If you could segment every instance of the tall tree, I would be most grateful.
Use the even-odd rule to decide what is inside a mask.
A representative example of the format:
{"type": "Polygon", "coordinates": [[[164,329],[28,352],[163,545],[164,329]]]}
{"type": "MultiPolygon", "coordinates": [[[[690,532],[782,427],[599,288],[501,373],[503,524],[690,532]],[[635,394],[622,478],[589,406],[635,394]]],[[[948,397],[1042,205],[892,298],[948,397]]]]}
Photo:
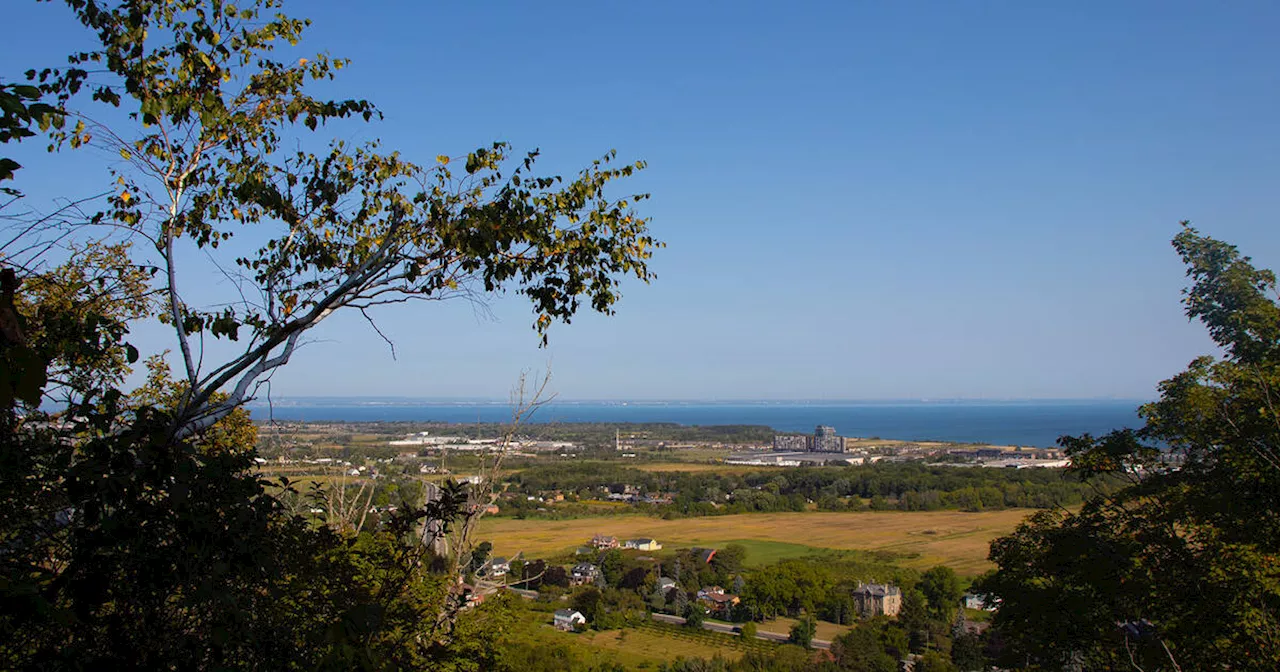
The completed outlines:
{"type": "Polygon", "coordinates": [[[952,616],[959,607],[959,601],[964,592],[959,579],[950,567],[942,566],[936,566],[922,573],[919,588],[928,601],[928,608],[934,617],[947,620],[952,616]]]}
{"type": "Polygon", "coordinates": [[[1160,399],[1139,409],[1146,425],[1137,430],[1119,430],[1102,437],[1064,437],[1061,441],[1072,457],[1072,470],[1086,477],[1122,476],[1129,484],[1118,492],[1090,500],[1078,513],[1042,512],[991,546],[991,558],[999,567],[980,587],[1000,600],[994,623],[1013,661],[1052,666],[1079,665],[1095,668],[1270,670],[1280,668],[1280,516],[1280,412],[1275,403],[1280,384],[1280,317],[1274,273],[1256,268],[1232,245],[1201,235],[1186,223],[1172,243],[1186,265],[1191,285],[1184,293],[1185,312],[1205,325],[1224,356],[1198,358],[1185,371],[1160,384],[1160,399]]]}
{"type": "MultiPolygon", "coordinates": [[[[4,143],[43,123],[58,146],[106,148],[115,158],[111,194],[97,214],[31,221],[0,245],[0,369],[0,660],[5,668],[118,667],[185,669],[488,669],[498,628],[476,626],[502,614],[501,599],[461,617],[457,576],[434,573],[422,530],[444,532],[468,510],[466,489],[449,483],[435,501],[403,510],[363,532],[334,530],[288,514],[253,471],[252,431],[239,409],[266,376],[288,362],[304,334],[335,312],[420,299],[470,298],[509,288],[529,298],[539,336],[583,306],[610,313],[624,276],[648,280],[647,259],[658,243],[630,207],[644,196],[612,198],[605,189],[643,164],[614,165],[612,152],[571,179],[531,175],[537,151],[509,161],[510,148],[500,143],[423,168],[371,143],[357,147],[316,137],[328,125],[377,119],[377,109],[363,100],[324,100],[307,94],[307,83],[331,78],[346,62],[325,57],[275,59],[274,47],[298,42],[308,22],[278,13],[279,0],[249,0],[239,6],[208,0],[66,0],[75,18],[95,36],[98,46],[71,56],[68,69],[32,72],[38,91],[0,83],[4,143]],[[172,329],[175,381],[156,362],[152,383],[133,395],[120,388],[121,379],[141,355],[127,340],[131,319],[156,314],[172,329]],[[198,301],[185,289],[196,272],[185,260],[206,255],[227,280],[230,296],[198,301]],[[42,395],[63,391],[66,413],[41,413],[42,395]],[[203,344],[220,339],[240,349],[220,361],[203,344]],[[64,265],[42,254],[63,241],[73,241],[64,265]],[[37,92],[63,107],[39,107],[37,92]]],[[[0,179],[17,166],[0,160],[0,179]]]]}
{"type": "MultiPolygon", "coordinates": [[[[68,127],[54,136],[72,147],[94,146],[120,159],[110,167],[116,183],[104,211],[90,220],[149,245],[142,263],[157,269],[163,319],[171,327],[186,397],[174,415],[174,434],[185,435],[214,423],[252,396],[265,375],[288,362],[305,333],[338,310],[366,311],[374,306],[418,300],[483,299],[489,293],[509,288],[528,297],[534,310],[533,326],[543,340],[554,321],[568,321],[583,303],[600,312],[611,312],[622,276],[651,279],[646,262],[659,243],[646,233],[647,220],[631,209],[645,194],[612,199],[605,191],[609,183],[643,167],[643,162],[616,166],[612,151],[570,179],[532,174],[537,150],[513,160],[509,146],[498,142],[458,158],[440,155],[428,166],[412,163],[372,142],[358,146],[326,142],[316,136],[325,125],[378,118],[377,108],[365,100],[326,100],[308,94],[307,83],[331,79],[347,62],[322,54],[285,62],[274,57],[276,46],[298,42],[309,22],[276,13],[281,0],[255,0],[238,5],[203,0],[102,2],[67,0],[77,18],[97,35],[100,47],[71,57],[71,73],[92,66],[106,70],[92,85],[93,100],[127,110],[127,122],[109,124],[86,108],[70,106],[68,127]],[[191,250],[211,259],[226,280],[226,295],[197,303],[189,291],[191,250]],[[201,348],[206,341],[235,342],[240,354],[215,362],[201,348]],[[243,237],[234,252],[228,242],[243,237]]],[[[46,85],[70,96],[81,80],[65,74],[46,85]]]]}

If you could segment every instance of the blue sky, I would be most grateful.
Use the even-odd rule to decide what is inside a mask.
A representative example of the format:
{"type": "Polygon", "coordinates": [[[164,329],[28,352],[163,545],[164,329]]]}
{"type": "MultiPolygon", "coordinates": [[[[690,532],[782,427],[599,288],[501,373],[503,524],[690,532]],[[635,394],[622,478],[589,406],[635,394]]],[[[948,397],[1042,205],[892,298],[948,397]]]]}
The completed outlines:
{"type": "MultiPolygon", "coordinates": [[[[1182,268],[1168,243],[1182,219],[1239,246],[1262,266],[1280,267],[1280,40],[1280,4],[1240,2],[462,3],[292,2],[289,10],[315,19],[303,48],[354,59],[328,93],[375,101],[387,116],[381,124],[350,132],[423,161],[504,139],[521,149],[541,148],[547,171],[571,172],[609,149],[651,165],[630,187],[653,194],[642,210],[668,247],[653,258],[654,284],[627,284],[616,317],[585,315],[552,331],[550,348],[539,349],[520,296],[496,297],[486,315],[465,304],[400,305],[376,313],[381,327],[397,344],[397,360],[357,315],[332,317],[274,382],[274,394],[503,397],[521,370],[552,366],[555,390],[564,398],[802,399],[1151,397],[1156,384],[1212,348],[1204,332],[1181,313],[1182,268]]],[[[85,43],[59,5],[12,7],[26,37],[0,46],[7,77],[85,43]]],[[[100,171],[31,156],[21,186],[35,197],[97,188],[100,171]]],[[[168,347],[163,329],[141,324],[137,339],[150,348],[168,347]]]]}

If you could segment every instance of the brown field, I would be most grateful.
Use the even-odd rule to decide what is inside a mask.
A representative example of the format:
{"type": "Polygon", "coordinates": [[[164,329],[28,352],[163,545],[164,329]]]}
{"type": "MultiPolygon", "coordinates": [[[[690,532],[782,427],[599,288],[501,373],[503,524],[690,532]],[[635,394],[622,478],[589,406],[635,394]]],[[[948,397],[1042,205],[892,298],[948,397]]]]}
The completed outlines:
{"type": "Polygon", "coordinates": [[[835,549],[892,551],[912,555],[901,564],[922,568],[944,563],[964,575],[975,575],[992,567],[986,560],[990,540],[1008,533],[1032,511],[1025,509],[971,513],[952,511],[926,512],[874,512],[842,513],[820,512],[734,515],[668,520],[644,516],[612,516],[562,520],[520,520],[509,518],[484,518],[479,525],[478,538],[492,541],[495,553],[510,556],[522,551],[528,557],[549,556],[569,551],[587,542],[596,532],[624,538],[650,537],[670,546],[717,546],[733,540],[761,540],[835,549]]]}

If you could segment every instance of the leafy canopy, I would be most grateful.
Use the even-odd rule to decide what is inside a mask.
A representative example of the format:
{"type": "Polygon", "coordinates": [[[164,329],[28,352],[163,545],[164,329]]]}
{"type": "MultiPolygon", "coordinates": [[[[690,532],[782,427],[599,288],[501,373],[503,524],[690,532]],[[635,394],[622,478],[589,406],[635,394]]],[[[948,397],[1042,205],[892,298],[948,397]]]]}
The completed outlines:
{"type": "Polygon", "coordinates": [[[1078,513],[1042,512],[991,546],[991,558],[999,567],[980,587],[1001,600],[994,622],[1009,646],[1009,662],[1030,659],[1043,665],[1138,666],[1148,669],[1203,669],[1270,670],[1280,667],[1280,516],[1280,413],[1275,392],[1280,388],[1280,314],[1274,273],[1256,267],[1232,245],[1210,238],[1186,224],[1172,243],[1186,265],[1191,284],[1182,299],[1189,317],[1200,320],[1225,354],[1220,358],[1202,357],[1160,385],[1160,399],[1139,409],[1146,425],[1138,430],[1119,430],[1102,437],[1063,437],[1076,472],[1089,477],[1123,477],[1128,485],[1111,495],[1092,498],[1078,513]]]}

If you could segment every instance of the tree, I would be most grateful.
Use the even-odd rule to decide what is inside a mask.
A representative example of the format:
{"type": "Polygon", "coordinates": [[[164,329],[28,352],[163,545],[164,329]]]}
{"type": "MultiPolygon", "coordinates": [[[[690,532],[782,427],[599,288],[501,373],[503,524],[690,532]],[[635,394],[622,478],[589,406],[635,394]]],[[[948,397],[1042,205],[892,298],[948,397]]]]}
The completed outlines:
{"type": "Polygon", "coordinates": [[[472,572],[477,572],[481,570],[489,560],[489,557],[492,550],[492,543],[486,540],[479,543],[472,552],[468,570],[472,572]]]}
{"type": "Polygon", "coordinates": [[[954,638],[951,654],[952,661],[958,669],[967,672],[986,669],[987,665],[984,653],[984,642],[982,636],[972,633],[962,633],[954,638]]]}
{"type": "Polygon", "coordinates": [[[799,646],[806,648],[810,648],[814,636],[816,632],[816,621],[810,616],[806,615],[798,620],[791,628],[788,641],[799,646]]]}
{"type": "Polygon", "coordinates": [[[674,594],[669,601],[675,614],[685,614],[691,608],[691,602],[687,593],[678,586],[669,590],[674,594]]]}
{"type": "Polygon", "coordinates": [[[916,664],[914,668],[915,672],[956,672],[956,666],[943,655],[935,651],[929,651],[924,654],[916,664]]]}
{"type": "Polygon", "coordinates": [[[853,672],[895,672],[898,668],[897,658],[885,653],[885,646],[882,642],[875,625],[870,623],[859,625],[835,640],[831,648],[838,664],[838,669],[853,672]]]}
{"type": "Polygon", "coordinates": [[[705,608],[696,602],[689,602],[686,606],[683,613],[686,627],[693,629],[700,629],[705,619],[705,608]]]}
{"type": "MultiPolygon", "coordinates": [[[[289,151],[286,147],[318,145],[304,138],[328,124],[379,116],[367,100],[321,100],[306,93],[307,82],[332,79],[347,62],[321,54],[289,63],[272,59],[274,45],[299,40],[308,22],[262,11],[275,9],[279,0],[256,0],[237,7],[191,0],[168,3],[128,0],[116,7],[70,0],[78,19],[99,36],[100,48],[70,57],[73,72],[91,63],[105,66],[107,76],[94,80],[93,101],[126,108],[130,124],[107,126],[74,106],[67,110],[74,126],[54,136],[72,147],[94,146],[120,158],[111,170],[118,181],[103,213],[90,219],[149,242],[154,253],[138,261],[156,269],[164,320],[171,326],[187,394],[174,419],[174,433],[182,436],[212,424],[251,397],[263,377],[288,362],[304,334],[339,309],[365,312],[376,305],[457,297],[483,301],[484,294],[510,287],[532,301],[535,329],[544,341],[553,322],[569,320],[583,303],[607,314],[616,302],[620,277],[652,278],[645,263],[659,242],[646,235],[647,220],[630,209],[644,194],[614,200],[604,194],[607,184],[643,167],[642,162],[614,168],[612,152],[571,179],[532,175],[536,150],[509,165],[510,148],[501,142],[472,152],[456,163],[442,154],[430,168],[410,163],[372,143],[354,148],[336,140],[321,152],[289,151]],[[207,254],[228,278],[228,299],[202,309],[182,290],[184,247],[207,254]],[[240,354],[210,366],[201,349],[205,340],[241,344],[240,354]],[[225,243],[247,230],[266,242],[254,252],[236,255],[225,243]]],[[[47,86],[68,97],[78,89],[78,79],[66,73],[47,86]]]]}
{"type": "MultiPolygon", "coordinates": [[[[19,137],[35,123],[61,148],[95,147],[111,153],[115,181],[99,212],[80,216],[87,204],[12,227],[19,235],[0,244],[0,510],[0,658],[10,667],[221,669],[489,669],[503,600],[467,612],[453,572],[441,572],[427,542],[474,521],[467,487],[446,483],[437,499],[382,518],[371,529],[339,529],[291,515],[254,472],[252,430],[241,408],[270,373],[287,363],[306,333],[338,310],[361,311],[389,303],[459,297],[482,301],[489,291],[515,290],[530,299],[541,339],[555,321],[568,321],[582,305],[611,313],[623,277],[650,278],[646,262],[657,243],[631,208],[641,197],[611,198],[605,188],[643,165],[614,166],[612,153],[569,180],[531,175],[537,151],[509,163],[510,148],[500,143],[423,168],[376,147],[317,142],[308,137],[327,125],[378,117],[366,101],[317,99],[306,92],[307,82],[329,79],[345,62],[322,55],[286,62],[273,58],[273,45],[297,42],[308,22],[277,13],[278,0],[249,0],[244,3],[67,0],[75,17],[97,39],[98,46],[71,56],[69,69],[33,73],[39,93],[62,107],[40,108],[33,90],[0,83],[0,143],[19,137]],[[131,320],[158,315],[173,332],[176,380],[153,358],[153,384],[131,394],[119,386],[141,355],[127,340],[131,320]],[[182,261],[206,256],[227,281],[230,297],[201,306],[182,287],[199,270],[182,261]],[[41,411],[43,397],[57,394],[66,405],[57,415],[41,411]],[[41,255],[62,244],[66,264],[41,255]],[[98,104],[124,108],[124,114],[95,114],[98,104]],[[227,241],[246,234],[234,252],[227,241]]],[[[1,180],[17,166],[0,158],[1,180]]],[[[303,497],[284,479],[284,497],[303,497]]]]}
{"type": "MultiPolygon", "coordinates": [[[[46,130],[51,126],[62,124],[64,117],[58,107],[42,100],[46,92],[41,87],[29,84],[17,84],[0,81],[0,144],[15,142],[38,135],[33,126],[46,130]]],[[[21,165],[9,157],[0,156],[0,183],[13,179],[21,165]]],[[[16,197],[20,193],[10,187],[4,186],[0,188],[0,194],[16,197]]],[[[78,86],[84,79],[80,76],[68,82],[68,86],[78,86]]]]}
{"type": "Polygon", "coordinates": [[[624,572],[623,556],[621,551],[615,548],[605,552],[600,562],[601,575],[606,586],[613,587],[617,587],[622,579],[624,572]]]}
{"type": "Polygon", "coordinates": [[[647,588],[653,585],[651,578],[651,573],[649,569],[644,567],[635,567],[626,571],[622,576],[618,584],[620,588],[631,590],[643,594],[647,588]]]}
{"type": "Polygon", "coordinates": [[[902,606],[898,616],[898,621],[909,636],[911,651],[918,651],[922,649],[929,638],[929,618],[924,596],[919,590],[904,591],[902,606]]]}
{"type": "Polygon", "coordinates": [[[1191,285],[1183,294],[1186,313],[1204,324],[1224,354],[1221,358],[1203,357],[1160,386],[1160,399],[1141,408],[1143,428],[1118,430],[1099,438],[1087,435],[1060,439],[1072,458],[1072,470],[1086,478],[1122,478],[1127,485],[1115,493],[1090,499],[1078,513],[1040,513],[991,546],[991,558],[998,567],[979,587],[1001,600],[993,625],[1005,643],[1009,659],[1051,665],[1069,662],[1091,668],[1206,669],[1270,670],[1280,667],[1280,522],[1274,514],[1280,504],[1280,413],[1273,402],[1280,379],[1280,308],[1276,302],[1276,278],[1270,271],[1256,269],[1235,247],[1202,235],[1186,223],[1172,243],[1187,267],[1191,285]]]}
{"type": "Polygon", "coordinates": [[[758,630],[756,623],[752,621],[746,621],[741,627],[740,631],[742,638],[750,640],[756,638],[758,630]]]}
{"type": "Polygon", "coordinates": [[[584,586],[576,591],[573,595],[571,601],[572,608],[582,613],[589,623],[595,623],[602,611],[602,592],[593,586],[584,586]]]}
{"type": "Polygon", "coordinates": [[[881,633],[881,640],[884,652],[895,660],[905,659],[910,652],[910,638],[907,632],[903,628],[895,626],[886,626],[881,633]]]}
{"type": "Polygon", "coordinates": [[[959,579],[951,568],[944,566],[935,566],[922,574],[919,588],[927,600],[929,610],[935,618],[946,620],[951,617],[959,606],[959,602],[963,594],[963,589],[959,579]]]}

